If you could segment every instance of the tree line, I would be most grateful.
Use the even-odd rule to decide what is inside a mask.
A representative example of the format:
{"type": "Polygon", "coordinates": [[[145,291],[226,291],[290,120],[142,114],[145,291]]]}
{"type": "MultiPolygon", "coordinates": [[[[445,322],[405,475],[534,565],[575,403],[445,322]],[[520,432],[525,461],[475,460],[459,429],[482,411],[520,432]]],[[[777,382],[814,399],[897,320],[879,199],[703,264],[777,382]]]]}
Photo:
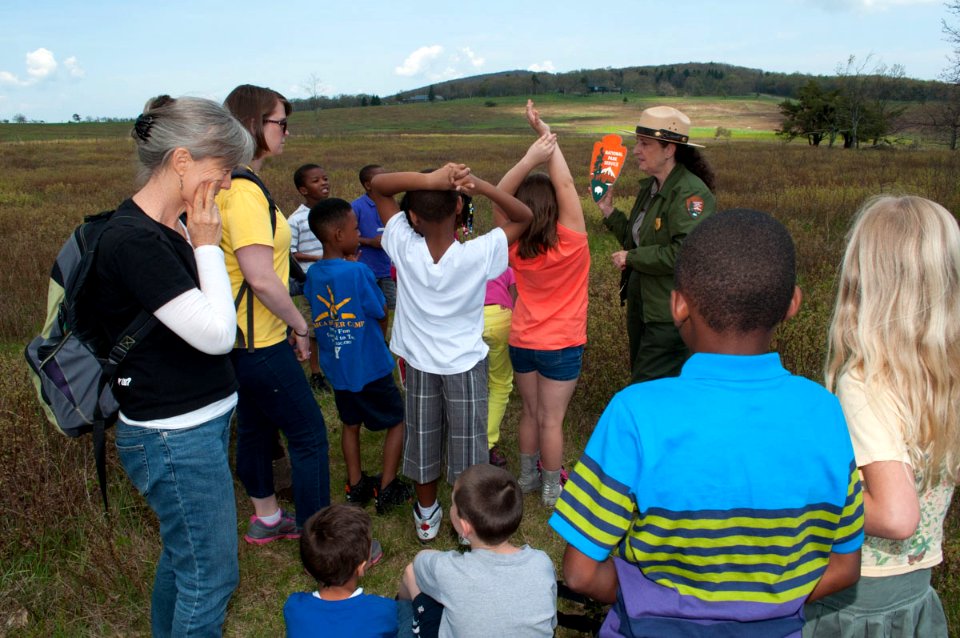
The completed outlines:
{"type": "MultiPolygon", "coordinates": [[[[322,96],[314,94],[307,98],[291,100],[296,110],[377,105],[383,103],[400,103],[431,94],[447,100],[555,93],[582,95],[606,92],[673,97],[768,95],[796,99],[809,81],[816,81],[826,91],[839,90],[846,80],[841,76],[815,76],[797,73],[785,74],[713,62],[580,70],[562,73],[539,72],[515,70],[456,79],[421,87],[383,98],[369,94],[322,96]]],[[[901,76],[892,79],[886,90],[892,101],[921,102],[944,100],[950,88],[943,82],[909,78],[901,76]]]]}

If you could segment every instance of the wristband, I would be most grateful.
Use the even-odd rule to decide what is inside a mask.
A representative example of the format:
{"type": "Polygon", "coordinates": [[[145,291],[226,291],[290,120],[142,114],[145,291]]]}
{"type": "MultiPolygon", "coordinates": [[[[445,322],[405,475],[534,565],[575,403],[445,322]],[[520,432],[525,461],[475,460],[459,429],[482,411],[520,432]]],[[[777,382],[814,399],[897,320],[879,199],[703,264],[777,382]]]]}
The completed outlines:
{"type": "Polygon", "coordinates": [[[308,331],[304,331],[302,334],[298,332],[294,329],[292,329],[294,334],[298,337],[304,338],[308,336],[308,331]]]}

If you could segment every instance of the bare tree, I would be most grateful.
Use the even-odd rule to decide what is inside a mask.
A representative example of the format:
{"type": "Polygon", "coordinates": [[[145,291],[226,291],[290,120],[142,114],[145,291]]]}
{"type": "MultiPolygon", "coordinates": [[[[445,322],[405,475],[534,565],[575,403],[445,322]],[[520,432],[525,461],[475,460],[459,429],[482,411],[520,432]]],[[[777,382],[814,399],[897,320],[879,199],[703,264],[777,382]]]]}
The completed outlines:
{"type": "MultiPolygon", "coordinates": [[[[949,66],[942,74],[943,79],[948,82],[955,84],[960,83],[960,24],[954,25],[950,24],[946,19],[942,19],[942,31],[947,41],[954,46],[953,51],[949,57],[949,66]]],[[[960,1],[946,2],[945,5],[949,11],[956,19],[960,20],[960,1]]]]}
{"type": "Polygon", "coordinates": [[[317,111],[320,107],[320,100],[324,86],[320,77],[315,73],[311,73],[301,86],[308,96],[310,110],[317,111]]]}
{"type": "Polygon", "coordinates": [[[881,63],[872,66],[872,54],[861,61],[851,54],[845,65],[837,65],[840,93],[836,115],[835,129],[842,136],[844,148],[858,148],[863,140],[870,140],[874,145],[897,129],[897,120],[904,113],[905,107],[894,105],[891,99],[891,91],[904,75],[904,68],[897,63],[891,66],[881,63]]]}
{"type": "MultiPolygon", "coordinates": [[[[960,142],[960,24],[951,24],[945,18],[942,22],[942,31],[947,41],[953,46],[953,50],[948,59],[948,66],[941,74],[941,79],[951,85],[945,100],[927,107],[922,114],[924,127],[944,137],[950,149],[956,151],[960,142]]],[[[947,10],[960,21],[960,0],[946,3],[947,10]]]]}

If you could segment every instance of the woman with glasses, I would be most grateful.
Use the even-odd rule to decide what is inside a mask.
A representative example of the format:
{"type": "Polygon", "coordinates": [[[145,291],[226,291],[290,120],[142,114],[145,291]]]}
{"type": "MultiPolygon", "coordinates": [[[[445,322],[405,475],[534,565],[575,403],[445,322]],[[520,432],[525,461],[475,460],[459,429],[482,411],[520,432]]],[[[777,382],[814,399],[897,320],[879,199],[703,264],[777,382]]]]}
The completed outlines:
{"type": "MultiPolygon", "coordinates": [[[[238,407],[237,472],[255,509],[244,538],[248,543],[263,544],[278,539],[296,539],[305,520],[329,503],[328,442],[323,418],[299,362],[307,359],[309,352],[308,325],[289,295],[290,227],[265,188],[252,179],[234,179],[231,191],[221,191],[217,199],[223,221],[222,245],[237,307],[238,342],[231,356],[240,386],[238,407]],[[295,517],[280,509],[273,483],[272,453],[278,429],[286,435],[292,470],[295,517]]],[[[257,148],[248,168],[254,178],[268,156],[281,155],[287,134],[287,117],[292,109],[286,98],[271,89],[243,84],[229,93],[224,105],[253,136],[257,148]]]]}

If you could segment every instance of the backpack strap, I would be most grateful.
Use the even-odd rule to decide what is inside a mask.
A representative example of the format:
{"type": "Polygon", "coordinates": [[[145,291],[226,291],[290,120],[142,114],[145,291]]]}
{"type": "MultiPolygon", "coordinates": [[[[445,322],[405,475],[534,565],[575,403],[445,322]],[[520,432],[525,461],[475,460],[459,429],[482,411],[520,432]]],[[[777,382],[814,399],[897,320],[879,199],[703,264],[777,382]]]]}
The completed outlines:
{"type": "MultiPolygon", "coordinates": [[[[245,294],[249,293],[247,297],[247,329],[246,334],[249,341],[247,344],[243,333],[238,326],[237,331],[237,342],[239,347],[246,347],[247,351],[251,353],[255,352],[254,341],[253,294],[247,281],[243,279],[234,302],[235,308],[239,309],[240,303],[245,294]]],[[[231,174],[231,179],[247,179],[258,186],[267,200],[271,224],[272,235],[275,236],[276,230],[276,205],[264,183],[253,171],[245,167],[234,168],[231,174]]]]}
{"type": "MultiPolygon", "coordinates": [[[[112,383],[118,367],[123,360],[136,345],[142,342],[157,324],[159,320],[151,313],[143,309],[122,333],[111,350],[102,368],[99,384],[98,396],[112,383]]],[[[104,507],[105,515],[109,512],[108,504],[106,478],[105,440],[106,420],[102,413],[98,402],[95,412],[92,432],[93,436],[93,451],[99,485],[104,507]]]]}

